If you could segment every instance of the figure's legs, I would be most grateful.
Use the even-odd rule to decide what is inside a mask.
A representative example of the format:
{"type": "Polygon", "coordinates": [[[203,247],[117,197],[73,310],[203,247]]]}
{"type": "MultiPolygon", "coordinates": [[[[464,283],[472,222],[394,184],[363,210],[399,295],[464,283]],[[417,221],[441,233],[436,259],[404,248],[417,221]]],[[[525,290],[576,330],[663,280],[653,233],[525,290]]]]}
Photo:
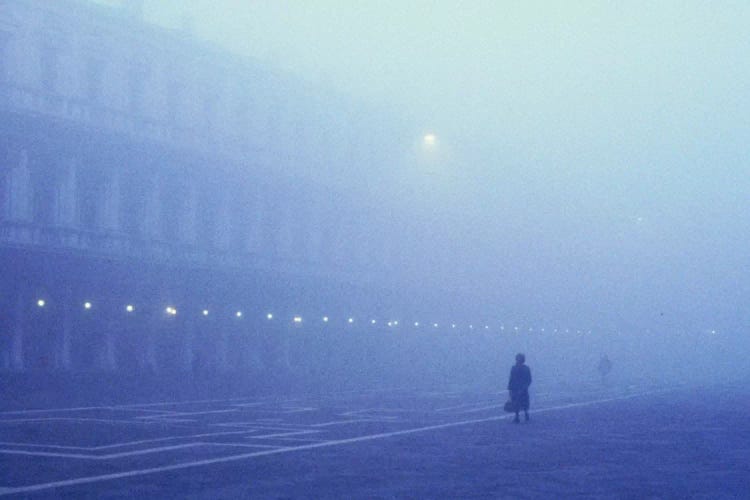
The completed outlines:
{"type": "Polygon", "coordinates": [[[519,415],[519,410],[516,410],[515,414],[515,418],[513,419],[513,423],[518,423],[520,422],[519,415]]]}
{"type": "Polygon", "coordinates": [[[525,421],[528,422],[530,418],[529,416],[528,409],[529,408],[525,408],[524,411],[525,417],[525,421]]]}

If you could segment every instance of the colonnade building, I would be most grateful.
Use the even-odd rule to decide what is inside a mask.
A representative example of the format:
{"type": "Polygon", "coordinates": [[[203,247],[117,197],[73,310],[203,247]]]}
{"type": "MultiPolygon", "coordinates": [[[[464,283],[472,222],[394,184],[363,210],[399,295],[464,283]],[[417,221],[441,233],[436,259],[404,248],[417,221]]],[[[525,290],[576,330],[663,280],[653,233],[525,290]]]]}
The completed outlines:
{"type": "MultiPolygon", "coordinates": [[[[328,306],[330,315],[348,316],[374,296],[367,292],[392,265],[395,238],[394,221],[366,196],[372,182],[385,182],[406,130],[394,117],[259,62],[237,56],[197,39],[187,32],[167,30],[143,22],[137,2],[126,2],[120,9],[78,0],[14,0],[0,3],[0,369],[15,371],[51,370],[194,369],[197,364],[219,370],[257,364],[289,363],[282,327],[269,329],[269,314],[289,321],[294,314],[317,313],[328,306]]],[[[372,298],[372,308],[388,307],[372,298]]]]}

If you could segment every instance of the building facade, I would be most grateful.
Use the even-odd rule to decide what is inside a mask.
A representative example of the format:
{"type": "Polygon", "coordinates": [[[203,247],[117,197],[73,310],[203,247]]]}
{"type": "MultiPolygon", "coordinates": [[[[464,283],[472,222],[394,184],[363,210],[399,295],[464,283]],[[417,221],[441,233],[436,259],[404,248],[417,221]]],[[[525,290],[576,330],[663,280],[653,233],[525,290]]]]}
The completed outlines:
{"type": "Polygon", "coordinates": [[[183,33],[151,26],[141,19],[137,2],[126,2],[123,8],[102,7],[80,0],[0,2],[0,241],[2,281],[0,368],[7,370],[228,370],[248,365],[289,365],[287,331],[296,325],[269,327],[271,315],[289,322],[297,314],[317,314],[326,307],[348,320],[355,308],[388,309],[386,303],[361,290],[377,288],[392,263],[396,234],[393,220],[366,196],[372,183],[387,183],[394,150],[396,123],[344,97],[257,62],[237,57],[183,33]]]}

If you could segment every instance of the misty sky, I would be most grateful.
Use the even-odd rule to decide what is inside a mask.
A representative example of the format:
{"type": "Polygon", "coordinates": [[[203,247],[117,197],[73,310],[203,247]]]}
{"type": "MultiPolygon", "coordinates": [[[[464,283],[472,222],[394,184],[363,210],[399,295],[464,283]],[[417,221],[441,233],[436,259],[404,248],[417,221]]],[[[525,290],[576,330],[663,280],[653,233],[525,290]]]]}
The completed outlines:
{"type": "Polygon", "coordinates": [[[598,309],[604,304],[628,314],[673,308],[676,315],[717,316],[737,323],[739,305],[748,299],[750,217],[750,2],[738,1],[507,2],[491,0],[372,0],[145,0],[148,19],[174,28],[189,19],[197,36],[290,70],[306,79],[323,82],[362,99],[396,109],[439,137],[439,150],[431,162],[404,162],[415,195],[440,222],[434,238],[454,241],[454,255],[465,263],[453,278],[466,283],[481,274],[477,287],[514,289],[527,303],[539,302],[539,308],[598,309]]]}

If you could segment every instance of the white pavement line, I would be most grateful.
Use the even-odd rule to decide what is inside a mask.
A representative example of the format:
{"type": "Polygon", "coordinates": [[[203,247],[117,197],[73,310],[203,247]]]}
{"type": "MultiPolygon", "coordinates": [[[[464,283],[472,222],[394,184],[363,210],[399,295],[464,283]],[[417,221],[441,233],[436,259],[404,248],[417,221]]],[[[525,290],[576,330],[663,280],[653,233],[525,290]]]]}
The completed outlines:
{"type": "Polygon", "coordinates": [[[231,398],[227,399],[216,399],[202,400],[180,401],[164,402],[152,403],[132,404],[111,406],[110,408],[142,408],[158,406],[172,406],[193,404],[212,403],[222,403],[233,404],[237,401],[249,401],[247,402],[257,401],[257,399],[249,398],[231,398]]]}
{"type": "Polygon", "coordinates": [[[209,426],[214,427],[243,428],[250,430],[302,430],[307,429],[311,426],[301,424],[297,425],[291,424],[281,424],[259,423],[255,421],[250,421],[246,422],[229,422],[208,424],[209,426]]]}
{"type": "Polygon", "coordinates": [[[58,458],[68,458],[92,460],[98,461],[122,458],[184,449],[209,446],[219,446],[228,447],[237,446],[270,448],[277,449],[281,446],[263,445],[250,445],[203,442],[198,442],[188,443],[184,444],[124,452],[100,455],[65,453],[42,452],[19,450],[14,450],[0,449],[0,454],[19,455],[58,458]]]}
{"type": "Polygon", "coordinates": [[[252,444],[230,443],[221,443],[205,442],[201,444],[220,446],[231,447],[256,448],[264,448],[275,449],[282,448],[282,446],[261,444],[252,444]]]}
{"type": "Polygon", "coordinates": [[[82,407],[72,408],[50,409],[21,410],[5,411],[0,412],[0,415],[31,414],[38,413],[70,412],[75,411],[103,410],[112,410],[112,407],[104,406],[97,406],[93,407],[82,407]]]}
{"type": "Polygon", "coordinates": [[[301,438],[290,438],[282,437],[280,438],[274,438],[274,440],[283,441],[289,441],[308,442],[324,442],[328,440],[323,439],[301,438]]]}
{"type": "MultiPolygon", "coordinates": [[[[238,461],[263,456],[293,452],[348,444],[417,433],[440,429],[469,425],[508,419],[510,415],[503,415],[479,419],[475,419],[416,428],[331,441],[295,446],[202,460],[108,474],[98,475],[18,487],[11,487],[1,491],[0,495],[35,492],[48,489],[79,485],[133,477],[171,471],[238,461]]],[[[597,400],[569,404],[561,406],[538,409],[534,413],[539,413],[593,405],[615,401],[629,399],[654,394],[669,392],[668,390],[659,390],[597,400]]]]}
{"type": "Polygon", "coordinates": [[[287,432],[262,435],[257,435],[247,436],[247,439],[260,439],[273,438],[293,436],[319,433],[322,431],[316,430],[305,430],[303,431],[287,432]]]}
{"type": "Polygon", "coordinates": [[[173,417],[193,416],[202,415],[214,414],[227,413],[236,413],[241,410],[235,409],[226,409],[224,410],[210,410],[199,412],[176,412],[168,414],[158,415],[139,416],[134,418],[144,420],[148,420],[167,419],[173,417]]]}
{"type": "Polygon", "coordinates": [[[289,424],[271,423],[262,422],[251,425],[251,427],[256,430],[302,430],[309,429],[310,424],[289,424]]]}
{"type": "Polygon", "coordinates": [[[285,407],[280,410],[280,413],[285,414],[300,413],[305,412],[316,411],[317,409],[318,408],[308,407],[285,407]]]}
{"type": "Polygon", "coordinates": [[[76,446],[52,445],[22,443],[12,442],[0,442],[0,446],[19,446],[30,448],[61,449],[66,450],[93,451],[111,449],[150,443],[187,439],[192,439],[206,437],[233,435],[246,435],[257,431],[253,429],[239,431],[232,431],[212,433],[192,434],[188,435],[167,437],[117,443],[108,445],[92,446],[88,447],[76,446]]]}
{"type": "MultiPolygon", "coordinates": [[[[349,411],[341,413],[341,415],[350,416],[366,413],[422,413],[422,410],[412,409],[404,409],[400,408],[396,409],[386,408],[370,408],[366,409],[349,411]]],[[[392,417],[382,416],[381,418],[398,418],[394,416],[392,417]]]]}
{"type": "Polygon", "coordinates": [[[371,422],[398,423],[400,422],[391,418],[386,417],[380,418],[369,418],[364,417],[355,419],[334,421],[315,424],[311,424],[310,427],[327,427],[337,425],[341,425],[358,423],[371,422]]]}
{"type": "Polygon", "coordinates": [[[0,419],[0,424],[9,423],[26,423],[39,422],[58,421],[81,422],[91,422],[117,424],[144,425],[159,425],[165,423],[162,421],[149,421],[127,420],[105,419],[84,418],[72,417],[44,417],[40,418],[14,419],[0,419]]]}
{"type": "MultiPolygon", "coordinates": [[[[142,411],[158,411],[156,410],[146,410],[147,407],[170,405],[179,405],[209,403],[218,403],[222,402],[231,404],[235,401],[249,401],[251,398],[236,398],[232,399],[199,400],[189,401],[167,402],[136,404],[114,405],[90,406],[86,407],[60,408],[39,409],[27,410],[18,410],[0,411],[0,415],[44,413],[61,412],[85,411],[98,410],[135,410],[142,409],[142,411]]],[[[161,410],[165,412],[170,410],[161,410]]]]}

